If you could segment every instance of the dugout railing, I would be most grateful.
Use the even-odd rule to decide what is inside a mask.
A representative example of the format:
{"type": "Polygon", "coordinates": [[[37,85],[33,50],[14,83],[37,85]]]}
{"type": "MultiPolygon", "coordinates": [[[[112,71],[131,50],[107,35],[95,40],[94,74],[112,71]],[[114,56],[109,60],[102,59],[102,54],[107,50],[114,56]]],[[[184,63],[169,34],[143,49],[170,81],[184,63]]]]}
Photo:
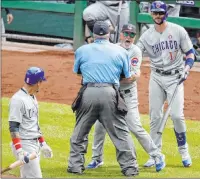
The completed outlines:
{"type": "MultiPolygon", "coordinates": [[[[41,31],[45,34],[54,36],[55,34],[62,37],[67,38],[71,38],[73,45],[74,49],[76,49],[84,43],[84,32],[85,28],[83,24],[82,15],[83,10],[87,5],[87,1],[75,1],[75,4],[56,3],[48,2],[23,1],[17,0],[13,1],[7,0],[2,0],[2,8],[9,8],[13,10],[14,16],[15,19],[11,25],[6,25],[6,30],[16,31],[21,32],[37,33],[42,34],[41,31]],[[34,22],[34,26],[26,20],[27,16],[37,19],[34,22]],[[43,17],[45,22],[48,21],[45,25],[41,25],[42,21],[40,17],[43,17]],[[63,28],[63,32],[58,31],[63,28]],[[19,13],[25,13],[23,15],[19,13]],[[20,17],[20,19],[16,18],[20,17]]],[[[149,24],[153,23],[151,16],[147,13],[139,13],[139,4],[135,1],[130,1],[130,22],[136,26],[137,34],[137,38],[139,37],[141,24],[149,24]]],[[[182,26],[186,28],[196,29],[200,29],[200,19],[196,18],[182,17],[168,17],[168,21],[173,22],[182,26]]],[[[194,3],[194,7],[200,7],[200,1],[196,0],[194,3]]],[[[167,3],[175,3],[175,1],[164,1],[167,3]]]]}

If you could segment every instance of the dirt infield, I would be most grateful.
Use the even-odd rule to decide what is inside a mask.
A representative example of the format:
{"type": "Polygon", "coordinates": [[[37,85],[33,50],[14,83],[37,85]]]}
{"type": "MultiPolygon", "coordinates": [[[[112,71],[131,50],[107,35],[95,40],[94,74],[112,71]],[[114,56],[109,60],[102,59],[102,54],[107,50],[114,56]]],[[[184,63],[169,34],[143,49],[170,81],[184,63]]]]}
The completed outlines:
{"type": "MultiPolygon", "coordinates": [[[[9,97],[21,87],[22,87],[24,78],[25,72],[30,66],[40,66],[45,70],[48,81],[43,85],[41,90],[37,97],[39,101],[53,102],[67,104],[71,104],[76,95],[79,88],[81,79],[72,73],[72,68],[73,64],[74,56],[73,52],[46,52],[28,53],[9,51],[2,51],[2,97],[9,97]]],[[[190,75],[185,83],[185,116],[190,119],[195,120],[200,120],[200,112],[199,108],[200,104],[200,72],[191,72],[190,75]]],[[[148,114],[148,85],[150,69],[145,65],[145,61],[142,66],[142,74],[140,79],[138,83],[139,99],[139,109],[142,114],[148,114]]]]}

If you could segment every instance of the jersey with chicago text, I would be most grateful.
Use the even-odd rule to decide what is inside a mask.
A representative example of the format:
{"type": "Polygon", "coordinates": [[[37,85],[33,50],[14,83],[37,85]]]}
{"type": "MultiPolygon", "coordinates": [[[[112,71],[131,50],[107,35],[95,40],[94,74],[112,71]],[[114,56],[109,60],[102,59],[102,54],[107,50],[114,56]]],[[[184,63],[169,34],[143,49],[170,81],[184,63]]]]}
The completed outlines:
{"type": "MultiPolygon", "coordinates": [[[[142,60],[142,54],[141,50],[135,45],[133,43],[129,49],[127,49],[131,63],[130,62],[131,67],[130,65],[131,73],[132,75],[137,74],[141,73],[140,72],[140,68],[142,60]]],[[[120,88],[121,90],[125,90],[130,88],[136,84],[133,83],[131,84],[120,84],[120,88]]]]}
{"type": "Polygon", "coordinates": [[[178,25],[173,23],[167,22],[167,26],[165,30],[161,33],[157,32],[154,26],[150,28],[145,32],[142,35],[138,41],[136,45],[144,52],[146,50],[151,61],[151,67],[154,69],[158,69],[166,71],[176,69],[182,69],[184,66],[183,57],[183,53],[187,53],[189,50],[193,48],[193,46],[188,34],[184,28],[178,25]]]}

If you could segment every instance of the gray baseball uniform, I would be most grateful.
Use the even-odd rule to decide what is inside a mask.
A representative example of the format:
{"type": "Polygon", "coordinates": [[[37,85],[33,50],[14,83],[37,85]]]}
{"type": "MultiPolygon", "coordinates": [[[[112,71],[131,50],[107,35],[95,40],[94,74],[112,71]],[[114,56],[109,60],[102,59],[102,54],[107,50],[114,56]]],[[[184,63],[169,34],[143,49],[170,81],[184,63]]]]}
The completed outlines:
{"type": "MultiPolygon", "coordinates": [[[[119,6],[117,4],[121,1],[96,1],[96,3],[90,5],[84,10],[83,14],[83,18],[85,21],[89,21],[93,20],[95,21],[100,20],[105,21],[108,19],[110,20],[113,26],[114,27],[115,27],[117,20],[117,15],[119,6]]],[[[129,6],[127,2],[126,2],[122,4],[122,7],[120,16],[120,20],[119,29],[121,29],[123,25],[128,23],[129,19],[129,6]]]]}
{"type": "MultiPolygon", "coordinates": [[[[40,146],[38,141],[39,140],[35,139],[41,136],[41,134],[38,121],[38,104],[37,100],[35,96],[31,97],[26,91],[25,89],[20,89],[19,91],[14,94],[10,101],[9,108],[9,121],[12,121],[20,123],[19,130],[19,134],[21,139],[22,147],[23,150],[29,153],[35,152],[39,153],[40,149],[40,146]]],[[[28,162],[30,163],[28,163],[23,165],[20,169],[21,177],[24,178],[41,178],[42,176],[41,170],[40,167],[40,159],[39,157],[35,159],[28,162]]],[[[17,157],[16,151],[15,147],[14,147],[11,142],[11,147],[14,155],[17,157]]]]}
{"type": "MultiPolygon", "coordinates": [[[[149,135],[142,126],[140,119],[140,117],[138,107],[138,102],[137,85],[136,81],[131,84],[120,84],[120,89],[123,95],[128,108],[128,113],[126,117],[127,124],[129,129],[136,137],[146,152],[153,158],[160,155],[159,149],[156,146],[149,135]]],[[[103,144],[105,139],[106,131],[103,126],[98,120],[95,124],[94,140],[92,150],[93,150],[92,159],[94,160],[103,161],[103,144]]],[[[140,73],[140,67],[142,59],[142,56],[141,51],[136,45],[132,44],[130,48],[128,50],[131,61],[131,70],[132,74],[136,74],[140,73]]]]}
{"type": "MultiPolygon", "coordinates": [[[[151,121],[150,124],[150,134],[154,142],[161,151],[162,143],[160,135],[157,135],[158,128],[162,118],[163,114],[163,108],[165,100],[169,102],[171,98],[177,83],[179,79],[180,73],[184,69],[183,53],[185,53],[192,49],[192,44],[190,39],[185,29],[182,27],[173,23],[167,22],[167,26],[164,32],[162,33],[157,32],[154,26],[149,29],[141,36],[136,45],[144,52],[145,49],[150,57],[151,65],[151,71],[149,87],[149,94],[150,116],[151,121]]],[[[188,146],[186,140],[186,127],[184,119],[183,109],[184,105],[184,88],[182,83],[179,87],[178,92],[173,103],[170,114],[173,121],[176,136],[180,154],[188,152],[188,146]]]]}

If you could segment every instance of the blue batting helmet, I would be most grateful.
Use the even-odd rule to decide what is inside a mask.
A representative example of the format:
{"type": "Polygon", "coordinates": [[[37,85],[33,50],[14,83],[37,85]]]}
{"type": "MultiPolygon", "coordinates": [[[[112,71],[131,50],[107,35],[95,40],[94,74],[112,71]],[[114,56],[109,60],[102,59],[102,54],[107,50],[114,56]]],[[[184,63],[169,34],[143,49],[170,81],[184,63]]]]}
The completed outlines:
{"type": "Polygon", "coordinates": [[[168,15],[167,10],[167,6],[164,2],[160,1],[154,1],[153,3],[152,1],[151,8],[151,12],[164,12],[165,13],[164,17],[163,17],[161,22],[159,24],[154,21],[156,24],[160,25],[167,19],[168,15]]]}
{"type": "Polygon", "coordinates": [[[151,12],[167,12],[167,6],[164,2],[160,1],[154,1],[153,3],[152,1],[151,8],[151,12]]]}
{"type": "Polygon", "coordinates": [[[39,82],[40,81],[46,81],[46,79],[44,75],[44,70],[38,67],[30,67],[27,71],[25,77],[25,83],[30,84],[28,85],[33,85],[39,82]]]}

